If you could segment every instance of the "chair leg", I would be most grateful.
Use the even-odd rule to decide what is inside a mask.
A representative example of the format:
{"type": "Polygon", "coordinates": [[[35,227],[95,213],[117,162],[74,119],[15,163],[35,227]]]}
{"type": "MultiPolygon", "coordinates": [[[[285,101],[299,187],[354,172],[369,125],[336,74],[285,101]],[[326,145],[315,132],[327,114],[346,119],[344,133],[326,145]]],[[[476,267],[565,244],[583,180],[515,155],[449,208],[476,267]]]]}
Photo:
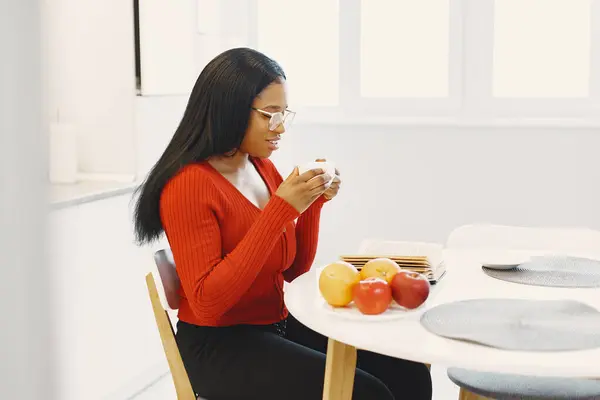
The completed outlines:
{"type": "Polygon", "coordinates": [[[460,387],[459,400],[490,400],[489,398],[478,395],[471,392],[466,389],[460,387]]]}

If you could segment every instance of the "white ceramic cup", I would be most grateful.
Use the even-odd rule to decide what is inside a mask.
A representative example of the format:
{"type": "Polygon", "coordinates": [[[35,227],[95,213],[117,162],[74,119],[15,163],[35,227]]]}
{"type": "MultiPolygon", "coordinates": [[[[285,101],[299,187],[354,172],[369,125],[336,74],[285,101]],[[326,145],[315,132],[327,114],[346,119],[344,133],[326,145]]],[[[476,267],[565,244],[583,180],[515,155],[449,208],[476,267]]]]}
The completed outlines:
{"type": "Polygon", "coordinates": [[[326,187],[329,187],[333,181],[335,177],[335,164],[330,161],[312,161],[299,166],[299,173],[300,175],[310,170],[321,168],[331,177],[330,181],[326,185],[326,187]]]}

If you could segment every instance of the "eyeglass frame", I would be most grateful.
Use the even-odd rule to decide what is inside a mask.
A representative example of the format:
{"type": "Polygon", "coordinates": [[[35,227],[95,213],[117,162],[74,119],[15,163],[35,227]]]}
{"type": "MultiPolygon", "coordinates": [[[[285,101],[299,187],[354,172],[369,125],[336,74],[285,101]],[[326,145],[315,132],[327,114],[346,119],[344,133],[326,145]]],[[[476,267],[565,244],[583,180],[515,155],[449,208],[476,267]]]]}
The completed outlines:
{"type": "Polygon", "coordinates": [[[262,115],[270,117],[269,124],[269,130],[273,131],[282,124],[285,128],[285,123],[289,116],[292,115],[292,121],[296,114],[294,111],[287,109],[280,111],[272,113],[255,107],[251,107],[251,109],[256,111],[262,114],[262,115]],[[274,118],[277,114],[281,114],[281,122],[276,125],[272,128],[274,118]]]}

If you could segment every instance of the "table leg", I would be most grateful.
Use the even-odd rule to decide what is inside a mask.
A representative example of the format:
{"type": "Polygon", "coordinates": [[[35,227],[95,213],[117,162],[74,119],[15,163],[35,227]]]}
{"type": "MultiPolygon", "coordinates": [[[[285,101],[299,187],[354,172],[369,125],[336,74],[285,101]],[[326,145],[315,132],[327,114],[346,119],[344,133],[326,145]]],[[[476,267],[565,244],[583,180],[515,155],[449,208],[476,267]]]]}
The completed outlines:
{"type": "Polygon", "coordinates": [[[323,400],[351,400],[352,396],[357,356],[357,351],[355,347],[336,341],[330,338],[328,342],[324,385],[323,400]]]}
{"type": "Polygon", "coordinates": [[[459,396],[459,400],[492,400],[486,397],[480,396],[469,391],[467,389],[461,388],[460,391],[459,396]]]}

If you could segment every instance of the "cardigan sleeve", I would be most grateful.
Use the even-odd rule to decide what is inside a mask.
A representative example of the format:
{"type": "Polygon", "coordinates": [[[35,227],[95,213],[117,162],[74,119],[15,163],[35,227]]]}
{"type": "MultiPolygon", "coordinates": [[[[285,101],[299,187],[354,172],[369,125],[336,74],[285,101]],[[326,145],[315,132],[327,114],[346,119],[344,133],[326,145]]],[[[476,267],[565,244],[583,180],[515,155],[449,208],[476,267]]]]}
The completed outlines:
{"type": "Polygon", "coordinates": [[[287,282],[291,282],[297,277],[305,273],[312,267],[316,254],[318,246],[320,218],[323,205],[326,202],[323,196],[320,196],[298,219],[295,232],[296,238],[296,255],[292,264],[284,273],[284,278],[287,282]]]}

